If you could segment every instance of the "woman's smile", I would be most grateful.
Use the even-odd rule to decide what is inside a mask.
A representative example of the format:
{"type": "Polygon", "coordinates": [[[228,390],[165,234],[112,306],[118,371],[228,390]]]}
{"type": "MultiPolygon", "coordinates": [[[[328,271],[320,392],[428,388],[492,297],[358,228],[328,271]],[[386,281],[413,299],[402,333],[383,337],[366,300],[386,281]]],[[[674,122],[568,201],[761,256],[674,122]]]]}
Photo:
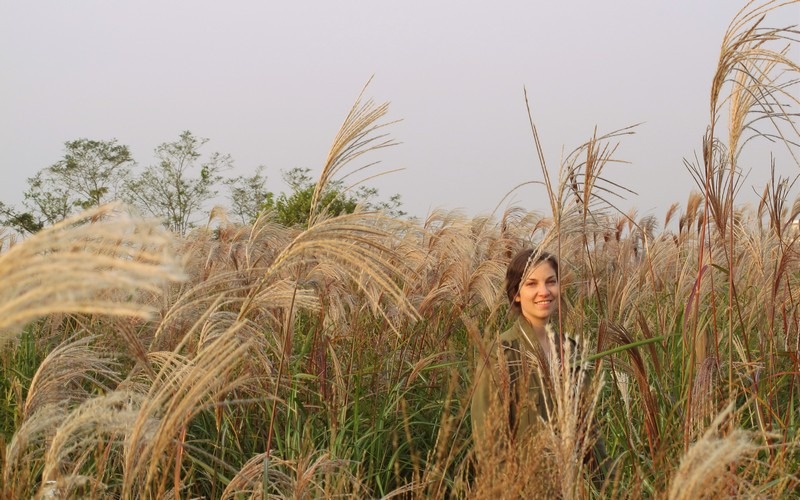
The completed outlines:
{"type": "Polygon", "coordinates": [[[560,289],[556,271],[549,262],[543,261],[530,270],[521,284],[516,300],[520,305],[521,311],[524,318],[533,325],[545,325],[557,308],[560,289]]]}

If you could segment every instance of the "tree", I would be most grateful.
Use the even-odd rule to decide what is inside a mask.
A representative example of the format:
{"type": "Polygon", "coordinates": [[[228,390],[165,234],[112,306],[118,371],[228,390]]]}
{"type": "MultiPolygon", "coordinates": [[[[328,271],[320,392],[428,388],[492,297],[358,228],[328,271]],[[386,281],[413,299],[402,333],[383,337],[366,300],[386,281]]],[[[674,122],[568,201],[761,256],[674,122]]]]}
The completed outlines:
{"type": "Polygon", "coordinates": [[[274,194],[266,190],[266,177],[262,175],[264,167],[260,165],[254,175],[249,177],[240,176],[230,179],[224,181],[230,191],[229,196],[231,204],[231,211],[234,215],[238,216],[242,224],[252,223],[261,213],[265,207],[273,204],[274,194]]]}
{"type": "MultiPolygon", "coordinates": [[[[287,226],[307,226],[311,211],[312,200],[317,184],[309,175],[310,169],[297,167],[283,173],[283,179],[292,189],[291,194],[283,193],[276,198],[271,198],[265,201],[265,208],[273,210],[276,221],[287,226]]],[[[320,205],[327,214],[331,216],[354,212],[358,206],[368,209],[383,210],[393,216],[402,216],[406,213],[399,209],[401,203],[399,194],[394,194],[388,201],[374,201],[378,196],[378,189],[362,186],[350,193],[345,189],[341,180],[329,181],[321,196],[320,205]]]]}
{"type": "Polygon", "coordinates": [[[13,228],[22,233],[34,233],[45,227],[42,221],[34,217],[30,212],[21,212],[0,202],[0,224],[13,228]]]}
{"type": "Polygon", "coordinates": [[[190,131],[184,131],[177,141],[162,144],[154,150],[158,163],[148,166],[140,175],[126,183],[126,196],[129,201],[147,213],[163,219],[166,226],[173,231],[184,236],[194,224],[194,216],[204,203],[217,194],[217,187],[222,180],[220,172],[231,167],[233,162],[230,156],[214,152],[205,161],[201,160],[200,148],[207,143],[208,139],[195,137],[190,131]]]}
{"type": "Polygon", "coordinates": [[[24,209],[20,210],[4,205],[0,206],[0,216],[4,224],[26,233],[33,233],[48,225],[51,225],[83,209],[102,204],[116,199],[130,171],[129,167],[134,161],[127,146],[118,144],[116,139],[105,141],[90,140],[86,138],[65,142],[65,157],[49,167],[41,170],[27,180],[28,188],[23,194],[24,209]]]}
{"type": "Polygon", "coordinates": [[[50,167],[49,173],[72,198],[72,203],[77,207],[84,209],[99,205],[118,198],[120,190],[131,173],[128,167],[134,163],[128,147],[124,145],[119,145],[115,139],[110,141],[97,141],[85,139],[80,139],[66,143],[66,153],[64,159],[50,167]]]}

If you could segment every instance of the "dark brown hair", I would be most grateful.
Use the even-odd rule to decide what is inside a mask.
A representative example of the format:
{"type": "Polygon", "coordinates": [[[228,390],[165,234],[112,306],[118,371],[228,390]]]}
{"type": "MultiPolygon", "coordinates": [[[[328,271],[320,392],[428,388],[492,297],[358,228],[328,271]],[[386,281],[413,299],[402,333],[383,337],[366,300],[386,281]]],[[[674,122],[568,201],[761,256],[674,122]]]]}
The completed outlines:
{"type": "Polygon", "coordinates": [[[546,261],[551,265],[555,272],[557,279],[559,274],[558,262],[555,256],[547,252],[541,251],[538,252],[534,249],[528,248],[520,251],[512,258],[507,268],[505,282],[505,288],[511,312],[515,314],[521,314],[521,306],[515,299],[519,291],[521,282],[528,270],[541,263],[546,261]]]}

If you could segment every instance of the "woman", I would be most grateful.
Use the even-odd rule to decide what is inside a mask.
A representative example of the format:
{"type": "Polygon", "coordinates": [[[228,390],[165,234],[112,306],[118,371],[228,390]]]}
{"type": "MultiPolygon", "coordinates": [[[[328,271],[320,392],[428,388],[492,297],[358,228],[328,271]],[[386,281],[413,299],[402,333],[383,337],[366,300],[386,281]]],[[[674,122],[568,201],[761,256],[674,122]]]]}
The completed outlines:
{"type": "MultiPolygon", "coordinates": [[[[544,422],[551,421],[559,415],[557,404],[564,402],[563,381],[579,383],[583,389],[577,393],[571,390],[566,391],[587,402],[591,400],[589,392],[591,381],[590,374],[581,372],[580,352],[575,341],[559,334],[557,328],[560,304],[559,269],[557,259],[552,254],[526,249],[516,254],[507,267],[505,289],[514,322],[511,327],[490,344],[488,350],[481,355],[476,372],[476,386],[471,405],[473,436],[476,446],[496,447],[503,443],[521,447],[525,438],[533,436],[544,422]],[[567,371],[558,369],[565,364],[565,355],[569,361],[567,371]],[[554,356],[560,362],[554,365],[554,356]]],[[[603,443],[596,439],[593,448],[583,457],[595,480],[603,479],[606,457],[603,443]]],[[[587,405],[577,405],[584,411],[587,405]]]]}

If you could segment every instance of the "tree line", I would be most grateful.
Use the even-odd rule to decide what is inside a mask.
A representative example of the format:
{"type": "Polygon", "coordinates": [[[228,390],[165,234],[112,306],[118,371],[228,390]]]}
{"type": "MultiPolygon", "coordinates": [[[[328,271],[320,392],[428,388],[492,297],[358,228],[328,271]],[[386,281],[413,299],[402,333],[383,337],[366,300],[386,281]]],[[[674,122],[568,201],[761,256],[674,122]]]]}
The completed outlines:
{"type": "MultiPolygon", "coordinates": [[[[291,190],[277,194],[267,189],[267,179],[262,165],[250,176],[225,177],[225,173],[234,167],[231,155],[214,152],[206,155],[202,150],[209,140],[184,130],[176,141],[162,143],[154,149],[154,162],[140,169],[129,148],[115,140],[94,140],[83,138],[65,142],[64,157],[28,178],[21,208],[0,202],[0,224],[26,234],[34,233],[82,210],[116,200],[124,201],[145,214],[161,219],[166,227],[182,236],[193,228],[211,200],[225,190],[229,214],[243,224],[252,223],[258,216],[267,216],[288,227],[307,224],[316,182],[310,175],[311,169],[298,167],[282,172],[282,178],[291,190]]],[[[325,187],[321,204],[329,214],[351,213],[359,206],[369,209],[384,210],[395,216],[402,216],[400,194],[395,194],[381,201],[377,188],[362,186],[348,188],[340,181],[332,181],[325,187]]]]}

